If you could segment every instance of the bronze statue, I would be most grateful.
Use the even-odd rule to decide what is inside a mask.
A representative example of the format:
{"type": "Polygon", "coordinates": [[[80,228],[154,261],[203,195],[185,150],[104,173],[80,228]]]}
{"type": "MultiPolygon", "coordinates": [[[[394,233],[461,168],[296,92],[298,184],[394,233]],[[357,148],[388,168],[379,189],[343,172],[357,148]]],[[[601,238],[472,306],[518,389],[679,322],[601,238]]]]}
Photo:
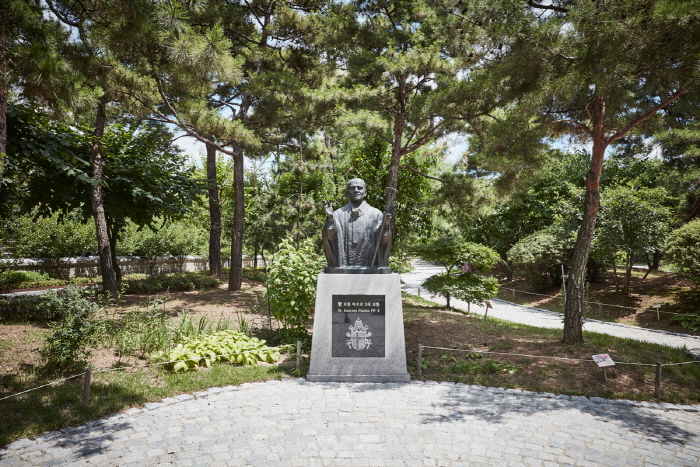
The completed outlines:
{"type": "Polygon", "coordinates": [[[366,190],[365,182],[358,178],[348,181],[346,193],[350,201],[345,206],[334,211],[329,203],[325,205],[326,219],[322,234],[324,249],[328,264],[325,269],[325,273],[391,273],[388,263],[392,237],[391,230],[391,214],[387,212],[383,213],[365,202],[366,190]]]}

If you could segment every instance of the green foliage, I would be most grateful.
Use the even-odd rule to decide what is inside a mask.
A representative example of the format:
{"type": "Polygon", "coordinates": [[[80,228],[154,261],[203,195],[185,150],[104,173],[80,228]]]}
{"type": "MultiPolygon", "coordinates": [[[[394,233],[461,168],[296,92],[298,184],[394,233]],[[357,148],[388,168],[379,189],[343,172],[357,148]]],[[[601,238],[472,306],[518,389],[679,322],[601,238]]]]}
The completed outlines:
{"type": "Polygon", "coordinates": [[[447,274],[451,273],[454,268],[459,267],[466,261],[470,262],[474,270],[490,271],[500,258],[496,252],[487,246],[464,241],[456,235],[450,236],[437,237],[423,244],[413,247],[412,252],[419,257],[428,261],[435,262],[443,266],[447,269],[447,274]]]}
{"type": "Polygon", "coordinates": [[[544,291],[552,285],[558,285],[561,281],[561,272],[560,267],[567,259],[567,249],[571,247],[570,242],[564,240],[550,229],[544,229],[522,239],[511,248],[508,253],[508,259],[513,262],[516,270],[524,276],[527,282],[533,284],[540,291],[544,291]]]}
{"type": "Polygon", "coordinates": [[[47,292],[44,296],[43,306],[47,307],[56,320],[49,323],[50,332],[45,339],[44,347],[40,351],[48,369],[65,372],[82,370],[87,365],[87,361],[92,354],[91,348],[95,346],[101,330],[100,323],[94,318],[98,309],[97,304],[86,299],[82,290],[74,287],[68,287],[58,292],[52,291],[47,292]]]}
{"type": "Polygon", "coordinates": [[[255,365],[259,361],[270,363],[274,363],[281,357],[278,349],[266,346],[265,341],[254,337],[250,337],[238,331],[225,330],[203,336],[187,338],[167,354],[168,361],[177,362],[172,364],[172,370],[176,372],[195,369],[200,366],[209,367],[215,362],[227,362],[238,365],[255,365]]]}
{"type": "Polygon", "coordinates": [[[449,308],[450,297],[454,297],[472,303],[483,305],[484,301],[488,300],[496,296],[499,287],[497,278],[475,274],[467,274],[455,275],[440,274],[429,277],[421,286],[432,294],[442,296],[447,299],[449,308]]]}
{"type": "Polygon", "coordinates": [[[0,296],[0,320],[5,321],[24,321],[44,323],[57,318],[53,308],[47,306],[47,298],[43,295],[19,295],[17,296],[0,296]]]}
{"type": "Polygon", "coordinates": [[[317,274],[322,270],[323,263],[314,252],[312,242],[308,240],[303,241],[298,249],[290,239],[285,239],[281,244],[278,251],[274,255],[268,270],[268,287],[266,296],[269,300],[274,317],[283,324],[283,333],[289,336],[301,336],[306,335],[306,327],[315,304],[317,274]]]}
{"type": "Polygon", "coordinates": [[[689,314],[677,315],[673,316],[670,321],[677,323],[686,329],[694,331],[700,331],[700,313],[687,313],[689,314]]]}
{"type": "Polygon", "coordinates": [[[9,248],[13,255],[24,258],[45,258],[49,260],[51,266],[58,275],[65,275],[67,266],[66,259],[73,257],[77,257],[87,253],[96,251],[96,244],[94,226],[91,222],[83,223],[81,218],[73,213],[69,216],[58,213],[48,217],[37,217],[29,215],[15,217],[5,225],[4,237],[8,239],[9,248]]]}
{"type": "Polygon", "coordinates": [[[446,268],[445,273],[432,276],[423,283],[423,287],[434,295],[440,295],[446,298],[448,307],[450,307],[450,297],[456,297],[467,302],[480,304],[496,295],[498,288],[498,282],[495,278],[477,274],[476,271],[489,272],[500,259],[498,253],[486,246],[464,241],[457,237],[438,237],[424,244],[413,248],[413,252],[423,259],[438,263],[446,268]],[[461,267],[463,263],[468,261],[476,273],[464,274],[455,277],[452,273],[453,269],[461,267]]]}
{"type": "Polygon", "coordinates": [[[634,256],[638,251],[643,251],[649,254],[659,251],[667,233],[670,229],[671,217],[671,210],[668,205],[673,203],[663,188],[637,188],[627,185],[622,185],[604,191],[602,195],[600,219],[597,229],[596,249],[598,254],[603,255],[610,261],[614,261],[618,252],[624,254],[626,265],[626,277],[624,290],[628,292],[634,256]]]}
{"type": "Polygon", "coordinates": [[[8,270],[6,271],[0,272],[0,290],[6,289],[22,288],[20,286],[27,283],[34,282],[46,281],[50,279],[47,274],[33,271],[16,271],[8,270]]]}
{"type": "Polygon", "coordinates": [[[218,288],[222,283],[219,279],[194,272],[187,272],[183,273],[174,273],[157,276],[152,276],[145,279],[126,281],[122,283],[124,294],[140,294],[164,292],[169,290],[176,291],[201,290],[213,288],[218,288]]]}
{"type": "Polygon", "coordinates": [[[513,374],[517,373],[519,369],[519,365],[508,362],[503,363],[491,358],[486,358],[480,354],[472,352],[467,355],[464,360],[459,360],[454,357],[442,356],[443,362],[448,363],[452,362],[447,369],[448,372],[454,374],[500,374],[504,373],[513,374]]]}
{"type": "Polygon", "coordinates": [[[173,340],[172,323],[169,312],[163,305],[165,301],[158,296],[146,301],[145,306],[141,306],[123,316],[119,322],[112,322],[112,329],[110,329],[110,344],[115,345],[118,356],[139,355],[147,357],[150,353],[172,347],[173,340]]]}
{"type": "Polygon", "coordinates": [[[267,279],[267,271],[263,268],[243,268],[242,273],[242,277],[244,280],[265,283],[267,279]]]}
{"type": "Polygon", "coordinates": [[[681,275],[697,284],[700,284],[700,219],[695,219],[676,230],[671,233],[664,247],[665,256],[677,271],[681,275]]]}

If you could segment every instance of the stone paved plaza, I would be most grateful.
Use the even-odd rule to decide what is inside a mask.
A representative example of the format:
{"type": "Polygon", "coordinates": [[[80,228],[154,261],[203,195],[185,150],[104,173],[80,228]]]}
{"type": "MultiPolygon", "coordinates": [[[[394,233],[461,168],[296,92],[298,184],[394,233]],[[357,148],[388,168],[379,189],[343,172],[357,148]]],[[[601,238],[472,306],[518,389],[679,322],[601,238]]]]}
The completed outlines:
{"type": "Polygon", "coordinates": [[[0,451],[0,466],[96,465],[109,466],[175,465],[180,466],[509,466],[700,466],[700,414],[697,407],[560,396],[446,383],[422,382],[395,384],[310,383],[300,378],[213,389],[193,395],[182,395],[79,427],[46,434],[35,440],[19,440],[0,451]]]}

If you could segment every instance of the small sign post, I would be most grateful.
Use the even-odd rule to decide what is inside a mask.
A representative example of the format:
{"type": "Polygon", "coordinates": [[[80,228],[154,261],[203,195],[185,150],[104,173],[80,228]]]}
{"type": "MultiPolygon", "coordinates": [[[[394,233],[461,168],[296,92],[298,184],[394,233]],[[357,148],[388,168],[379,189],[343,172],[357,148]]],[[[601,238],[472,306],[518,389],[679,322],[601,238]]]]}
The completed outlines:
{"type": "Polygon", "coordinates": [[[485,307],[486,305],[485,311],[484,320],[486,320],[488,313],[489,308],[493,308],[490,302],[491,301],[485,301],[485,307]]]}
{"type": "Polygon", "coordinates": [[[599,354],[597,355],[593,355],[592,357],[595,362],[597,366],[603,368],[604,378],[605,383],[607,384],[607,375],[606,368],[610,366],[615,366],[614,362],[608,354],[599,354]]]}
{"type": "Polygon", "coordinates": [[[659,308],[664,304],[662,303],[656,303],[651,307],[654,308],[657,314],[657,320],[660,320],[659,312],[659,308]]]}

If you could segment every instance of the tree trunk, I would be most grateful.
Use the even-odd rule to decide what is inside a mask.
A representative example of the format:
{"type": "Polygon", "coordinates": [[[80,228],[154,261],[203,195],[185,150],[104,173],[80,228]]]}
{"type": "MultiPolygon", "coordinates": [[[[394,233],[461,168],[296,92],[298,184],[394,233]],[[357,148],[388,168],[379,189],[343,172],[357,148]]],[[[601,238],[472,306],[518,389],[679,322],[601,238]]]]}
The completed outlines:
{"type": "Polygon", "coordinates": [[[663,256],[663,252],[655,251],[653,256],[653,260],[647,271],[642,279],[646,279],[649,274],[652,270],[658,270],[660,263],[661,260],[663,256]]]}
{"type": "Polygon", "coordinates": [[[221,217],[221,212],[218,195],[216,160],[216,149],[212,145],[206,144],[207,156],[207,169],[208,191],[209,202],[210,224],[209,249],[209,260],[210,276],[221,276],[221,230],[222,226],[221,217]]]}
{"type": "Polygon", "coordinates": [[[605,101],[599,97],[592,103],[594,120],[593,135],[593,145],[591,163],[586,179],[586,189],[584,213],[581,225],[579,229],[566,285],[566,295],[564,325],[564,342],[570,344],[583,342],[583,323],[582,319],[585,305],[585,274],[598,212],[600,205],[600,196],[599,189],[606,145],[604,134],[605,101]]]}
{"type": "Polygon", "coordinates": [[[618,292],[619,290],[619,284],[617,272],[616,262],[614,256],[612,262],[612,263],[614,275],[615,291],[618,292]]]}
{"type": "MultiPolygon", "coordinates": [[[[396,189],[398,180],[398,176],[399,166],[402,155],[402,143],[405,124],[406,100],[406,84],[404,79],[399,78],[398,108],[394,113],[394,123],[393,127],[394,133],[394,138],[392,142],[392,154],[388,173],[386,187],[396,189]]],[[[396,197],[394,197],[392,205],[388,207],[388,212],[392,215],[391,224],[392,237],[396,235],[396,231],[395,226],[396,222],[395,211],[395,205],[396,197]]],[[[387,252],[387,259],[390,253],[391,252],[387,252]]]]}
{"type": "Polygon", "coordinates": [[[259,246],[257,242],[255,242],[254,247],[254,252],[253,267],[256,268],[258,267],[258,256],[259,250],[258,252],[259,246]]]}
{"type": "Polygon", "coordinates": [[[122,281],[122,275],[120,267],[118,261],[116,250],[116,245],[118,238],[119,231],[119,227],[116,223],[112,222],[108,222],[108,231],[112,261],[113,269],[114,267],[115,279],[118,284],[122,281]]]}
{"type": "MultiPolygon", "coordinates": [[[[0,191],[2,188],[6,163],[7,137],[7,116],[8,90],[9,86],[5,80],[7,65],[6,58],[0,54],[0,191]]],[[[8,42],[7,34],[2,34],[0,37],[0,50],[6,50],[8,42]]]]}
{"type": "Polygon", "coordinates": [[[116,299],[118,294],[114,271],[112,261],[112,257],[103,200],[103,192],[102,183],[104,178],[102,152],[101,147],[102,139],[106,122],[106,101],[102,97],[97,106],[97,112],[91,158],[91,163],[93,178],[97,183],[92,188],[92,211],[96,229],[96,234],[100,259],[102,280],[103,280],[103,289],[109,292],[112,298],[116,299]]]}
{"type": "Polygon", "coordinates": [[[630,290],[630,285],[631,275],[633,267],[633,263],[634,255],[633,253],[628,253],[626,260],[626,272],[624,288],[623,289],[625,294],[628,295],[630,290]]]}
{"type": "Polygon", "coordinates": [[[231,261],[228,290],[231,291],[237,291],[241,289],[242,281],[242,257],[243,241],[244,219],[244,174],[243,153],[241,144],[237,143],[233,145],[233,149],[236,155],[233,157],[234,165],[234,214],[232,234],[231,261]]]}

